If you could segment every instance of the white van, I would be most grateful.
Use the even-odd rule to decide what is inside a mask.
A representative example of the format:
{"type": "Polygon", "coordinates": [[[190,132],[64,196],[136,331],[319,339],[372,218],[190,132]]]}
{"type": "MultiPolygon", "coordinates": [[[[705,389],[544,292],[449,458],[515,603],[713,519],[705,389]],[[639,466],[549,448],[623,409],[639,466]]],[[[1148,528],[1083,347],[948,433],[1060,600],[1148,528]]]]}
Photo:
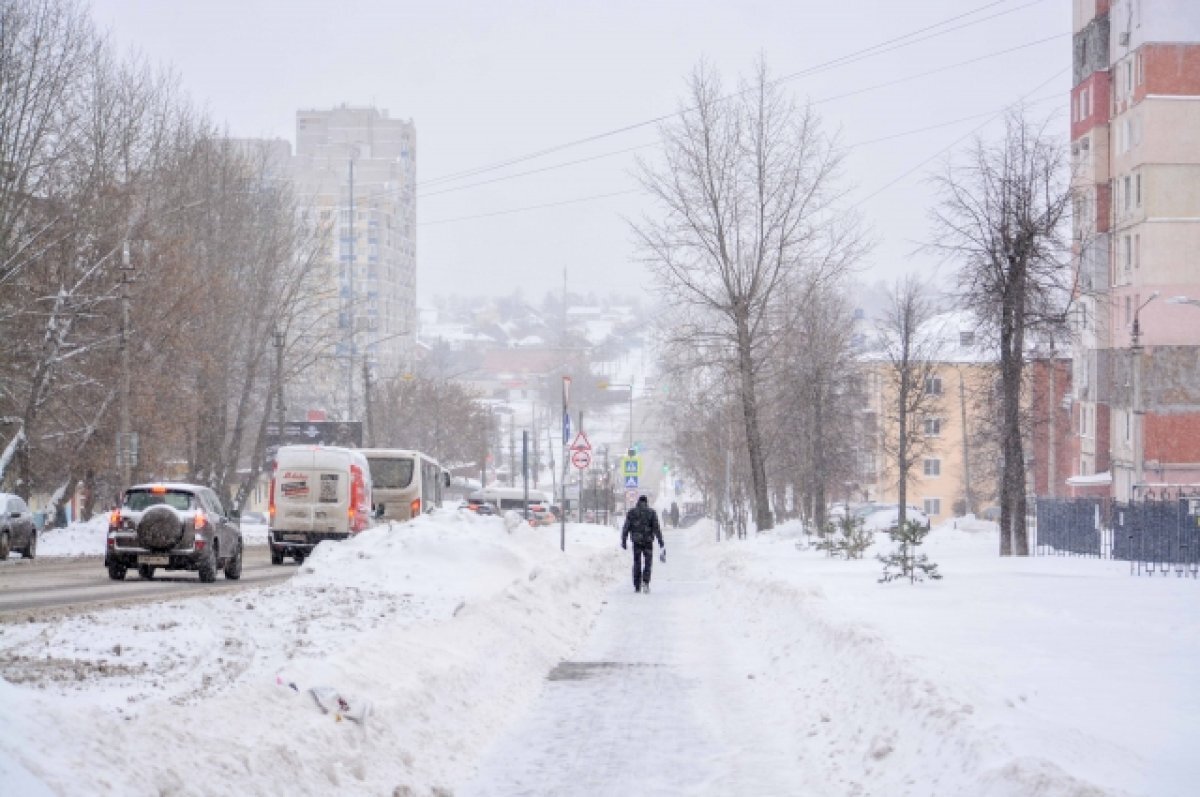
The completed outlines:
{"type": "Polygon", "coordinates": [[[362,452],[346,448],[314,445],[293,445],[280,447],[275,459],[270,487],[268,513],[269,520],[268,537],[272,564],[281,565],[285,556],[292,556],[298,564],[302,562],[314,546],[327,539],[338,540],[359,532],[370,526],[372,501],[370,467],[362,452]]]}

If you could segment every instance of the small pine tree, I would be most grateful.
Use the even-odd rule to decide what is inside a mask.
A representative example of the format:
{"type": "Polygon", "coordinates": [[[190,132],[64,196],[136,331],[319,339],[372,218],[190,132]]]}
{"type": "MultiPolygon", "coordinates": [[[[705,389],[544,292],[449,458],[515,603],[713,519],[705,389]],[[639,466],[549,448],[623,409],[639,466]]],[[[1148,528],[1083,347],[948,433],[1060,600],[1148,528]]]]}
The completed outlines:
{"type": "Polygon", "coordinates": [[[863,519],[844,514],[836,523],[828,522],[822,531],[821,538],[814,546],[820,550],[826,551],[827,555],[835,558],[842,556],[848,559],[859,559],[874,540],[874,533],[864,529],[863,519]]]}
{"type": "Polygon", "coordinates": [[[877,557],[884,565],[884,572],[878,582],[882,583],[907,577],[913,583],[928,578],[934,580],[941,579],[942,575],[937,572],[937,565],[929,561],[926,554],[916,552],[930,531],[914,520],[908,520],[904,525],[890,531],[891,540],[900,544],[899,549],[885,556],[881,555],[877,557]]]}

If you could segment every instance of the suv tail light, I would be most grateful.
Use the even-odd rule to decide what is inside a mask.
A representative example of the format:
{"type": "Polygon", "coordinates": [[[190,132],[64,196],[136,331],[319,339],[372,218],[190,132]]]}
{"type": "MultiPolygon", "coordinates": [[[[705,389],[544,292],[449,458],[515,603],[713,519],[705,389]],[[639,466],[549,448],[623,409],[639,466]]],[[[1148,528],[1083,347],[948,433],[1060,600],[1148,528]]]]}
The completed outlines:
{"type": "Polygon", "coordinates": [[[276,480],[274,476],[272,476],[270,483],[268,507],[268,519],[269,521],[273,520],[276,514],[276,480]]]}
{"type": "Polygon", "coordinates": [[[194,527],[197,532],[203,529],[207,526],[207,518],[203,510],[196,510],[194,517],[194,527]]]}
{"type": "Polygon", "coordinates": [[[118,528],[121,520],[121,514],[119,509],[114,509],[110,512],[109,521],[109,529],[113,530],[118,528]]]}
{"type": "Polygon", "coordinates": [[[410,505],[410,513],[412,517],[418,517],[421,513],[421,498],[417,498],[413,499],[410,505]]]}

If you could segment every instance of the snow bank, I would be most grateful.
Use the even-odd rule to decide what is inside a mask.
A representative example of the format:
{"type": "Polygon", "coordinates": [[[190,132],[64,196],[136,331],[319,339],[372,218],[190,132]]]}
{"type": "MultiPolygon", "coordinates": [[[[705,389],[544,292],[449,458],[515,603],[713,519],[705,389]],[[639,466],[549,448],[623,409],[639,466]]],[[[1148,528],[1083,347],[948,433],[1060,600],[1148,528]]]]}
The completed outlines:
{"type": "Polygon", "coordinates": [[[924,548],[945,576],[938,582],[878,584],[882,565],[873,559],[838,561],[806,547],[788,527],[744,541],[711,542],[711,531],[699,529],[695,542],[718,577],[722,608],[741,616],[750,644],[763,646],[772,663],[768,676],[787,707],[781,712],[803,751],[818,747],[836,769],[850,773],[872,793],[999,796],[1038,795],[1193,795],[1200,762],[1187,748],[1200,728],[1200,690],[1195,687],[1196,662],[1200,660],[1200,616],[1194,611],[1200,585],[1193,579],[1129,577],[1128,564],[1090,559],[1056,558],[999,559],[996,524],[976,522],[935,528],[924,548]]]}
{"type": "Polygon", "coordinates": [[[321,545],[289,581],[266,589],[99,611],[56,622],[0,625],[0,778],[12,774],[29,794],[39,785],[59,794],[101,793],[198,795],[366,793],[423,793],[460,777],[508,718],[535,694],[547,671],[586,634],[611,578],[624,573],[626,561],[610,528],[569,524],[567,554],[558,550],[558,534],[521,526],[508,533],[501,519],[442,511],[410,523],[372,529],[347,542],[321,545]],[[340,710],[324,714],[308,690],[330,686],[356,709],[370,705],[361,725],[340,710]]]}

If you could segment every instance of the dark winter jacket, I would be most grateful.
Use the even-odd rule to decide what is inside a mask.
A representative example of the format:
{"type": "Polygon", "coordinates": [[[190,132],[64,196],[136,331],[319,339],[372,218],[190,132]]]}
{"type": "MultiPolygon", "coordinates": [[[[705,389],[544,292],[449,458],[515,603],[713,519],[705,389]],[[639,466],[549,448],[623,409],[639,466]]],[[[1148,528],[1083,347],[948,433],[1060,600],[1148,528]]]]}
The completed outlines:
{"type": "Polygon", "coordinates": [[[622,545],[626,545],[626,540],[632,536],[635,547],[652,547],[655,537],[661,548],[665,546],[661,532],[658,516],[645,499],[639,499],[638,503],[627,514],[622,533],[622,545]]]}

